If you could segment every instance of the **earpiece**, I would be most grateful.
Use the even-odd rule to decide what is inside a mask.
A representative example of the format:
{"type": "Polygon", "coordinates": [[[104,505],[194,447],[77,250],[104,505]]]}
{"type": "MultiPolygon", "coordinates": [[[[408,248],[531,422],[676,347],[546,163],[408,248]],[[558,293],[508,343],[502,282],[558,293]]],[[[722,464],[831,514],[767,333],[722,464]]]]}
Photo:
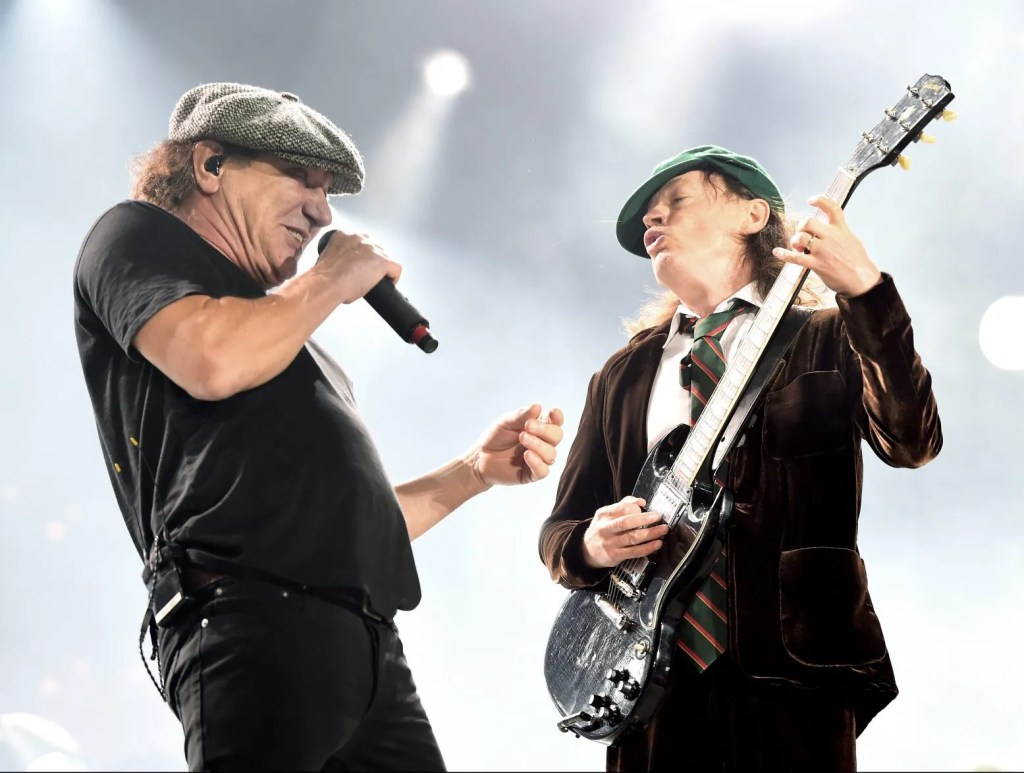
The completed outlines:
{"type": "Polygon", "coordinates": [[[221,165],[225,157],[222,155],[216,155],[211,157],[205,162],[204,166],[205,170],[215,175],[220,175],[221,165]]]}

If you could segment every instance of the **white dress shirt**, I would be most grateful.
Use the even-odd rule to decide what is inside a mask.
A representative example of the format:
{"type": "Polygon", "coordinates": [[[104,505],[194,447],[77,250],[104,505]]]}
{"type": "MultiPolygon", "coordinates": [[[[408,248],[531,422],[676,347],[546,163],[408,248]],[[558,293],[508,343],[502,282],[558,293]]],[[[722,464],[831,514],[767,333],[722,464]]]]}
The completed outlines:
{"type": "MultiPolygon", "coordinates": [[[[661,360],[652,386],[647,413],[648,452],[671,430],[682,423],[689,423],[690,402],[679,381],[679,365],[681,358],[690,352],[693,342],[692,333],[680,332],[680,313],[692,317],[699,316],[681,302],[669,329],[661,360]]],[[[728,363],[749,329],[764,299],[757,290],[755,282],[751,282],[723,301],[715,308],[714,312],[724,311],[737,297],[754,305],[733,319],[721,337],[722,348],[728,363]]]]}

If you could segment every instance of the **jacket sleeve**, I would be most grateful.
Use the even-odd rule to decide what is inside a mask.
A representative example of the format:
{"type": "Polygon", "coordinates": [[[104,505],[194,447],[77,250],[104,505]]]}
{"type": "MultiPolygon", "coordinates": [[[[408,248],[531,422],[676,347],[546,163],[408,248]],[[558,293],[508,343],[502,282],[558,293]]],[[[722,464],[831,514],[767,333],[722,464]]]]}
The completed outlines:
{"type": "Polygon", "coordinates": [[[850,298],[837,296],[837,302],[852,355],[845,367],[848,384],[852,387],[859,385],[860,394],[854,405],[854,418],[861,433],[879,458],[893,467],[919,467],[934,458],[942,447],[941,426],[930,377],[914,347],[911,320],[890,275],[883,273],[882,281],[864,294],[850,298]]]}
{"type": "Polygon", "coordinates": [[[601,372],[591,378],[577,433],[570,449],[558,486],[553,510],[542,526],[539,543],[540,557],[547,567],[553,580],[568,588],[590,587],[598,584],[609,575],[609,569],[596,569],[587,565],[583,559],[582,538],[596,510],[612,502],[612,472],[601,427],[604,385],[601,372]]]}

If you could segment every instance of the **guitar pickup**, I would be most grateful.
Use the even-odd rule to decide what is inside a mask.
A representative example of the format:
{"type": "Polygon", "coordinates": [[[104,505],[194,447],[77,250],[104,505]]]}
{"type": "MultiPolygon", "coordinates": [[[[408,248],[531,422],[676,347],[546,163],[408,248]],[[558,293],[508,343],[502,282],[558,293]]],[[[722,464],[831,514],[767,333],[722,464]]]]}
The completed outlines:
{"type": "Polygon", "coordinates": [[[625,615],[619,607],[605,596],[599,595],[595,597],[595,602],[599,608],[615,625],[621,631],[628,631],[635,625],[635,621],[625,615]]]}

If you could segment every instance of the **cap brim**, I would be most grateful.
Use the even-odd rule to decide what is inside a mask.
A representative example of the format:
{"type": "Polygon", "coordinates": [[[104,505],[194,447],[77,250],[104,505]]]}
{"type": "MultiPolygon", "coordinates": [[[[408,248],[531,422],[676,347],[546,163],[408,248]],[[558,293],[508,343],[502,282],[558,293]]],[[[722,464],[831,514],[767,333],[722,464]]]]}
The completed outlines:
{"type": "Polygon", "coordinates": [[[650,178],[629,197],[621,210],[616,227],[616,236],[621,246],[629,252],[645,258],[649,258],[644,243],[644,235],[646,228],[642,221],[649,201],[668,181],[702,164],[708,164],[707,159],[690,159],[669,167],[650,178]]]}
{"type": "Polygon", "coordinates": [[[356,166],[340,164],[337,162],[302,154],[283,151],[268,151],[278,157],[301,165],[325,170],[332,174],[332,180],[328,191],[328,195],[358,194],[363,186],[363,179],[361,171],[356,166]]]}
{"type": "MultiPolygon", "coordinates": [[[[629,252],[641,257],[650,258],[644,244],[644,235],[647,229],[642,221],[651,198],[667,183],[673,178],[693,170],[710,167],[721,174],[738,179],[736,170],[718,162],[714,158],[702,157],[687,159],[666,168],[651,177],[628,198],[621,211],[616,226],[616,236],[621,246],[629,252]]],[[[781,206],[781,196],[773,195],[768,201],[773,206],[781,206]]]]}

